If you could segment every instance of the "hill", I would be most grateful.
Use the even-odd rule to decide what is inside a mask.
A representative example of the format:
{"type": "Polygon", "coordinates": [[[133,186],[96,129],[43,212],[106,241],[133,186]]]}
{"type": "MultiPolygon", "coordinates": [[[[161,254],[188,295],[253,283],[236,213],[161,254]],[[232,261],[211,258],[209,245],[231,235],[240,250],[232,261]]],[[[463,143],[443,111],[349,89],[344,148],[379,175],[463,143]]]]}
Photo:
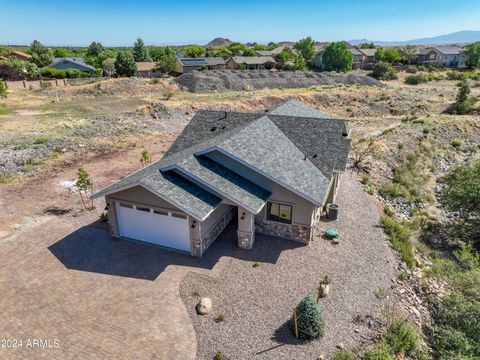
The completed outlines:
{"type": "Polygon", "coordinates": [[[480,31],[461,31],[452,33],[441,35],[433,37],[413,39],[404,41],[378,41],[374,40],[362,39],[353,40],[349,41],[352,45],[356,45],[364,43],[368,43],[372,42],[378,45],[388,46],[399,45],[404,45],[408,44],[415,45],[433,45],[444,44],[465,43],[469,43],[476,42],[480,41],[480,31]]]}
{"type": "Polygon", "coordinates": [[[212,40],[207,44],[206,45],[207,48],[213,48],[221,46],[228,46],[232,44],[234,42],[226,38],[218,37],[212,40]]]}

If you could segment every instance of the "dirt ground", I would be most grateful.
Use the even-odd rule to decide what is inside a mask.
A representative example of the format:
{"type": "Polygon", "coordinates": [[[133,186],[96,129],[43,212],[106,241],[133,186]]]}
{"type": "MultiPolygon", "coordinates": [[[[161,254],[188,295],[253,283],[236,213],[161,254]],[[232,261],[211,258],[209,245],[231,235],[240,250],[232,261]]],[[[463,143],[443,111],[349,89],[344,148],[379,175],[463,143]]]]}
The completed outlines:
{"type": "MultiPolygon", "coordinates": [[[[382,146],[382,153],[368,173],[373,182],[381,184],[392,177],[392,168],[421,145],[425,139],[437,144],[441,157],[452,156],[461,162],[466,154],[478,153],[480,142],[480,119],[478,115],[455,116],[443,114],[444,110],[454,101],[457,90],[455,81],[435,81],[417,86],[404,85],[402,74],[399,80],[385,82],[385,88],[359,86],[329,85],[298,89],[276,89],[240,92],[196,94],[180,90],[169,78],[157,81],[114,79],[95,84],[44,90],[21,90],[9,91],[8,98],[0,100],[0,217],[0,243],[14,239],[25,231],[44,230],[57,219],[57,214],[66,214],[79,218],[92,217],[92,213],[86,213],[73,187],[78,167],[84,167],[93,179],[95,189],[99,189],[140,168],[140,154],[146,147],[154,160],[159,159],[197,110],[203,109],[241,111],[260,111],[288,99],[295,98],[334,117],[347,119],[353,127],[354,141],[373,136],[382,146]],[[452,146],[456,140],[461,146],[452,146]]],[[[471,83],[472,95],[480,96],[479,84],[471,83]]],[[[103,205],[99,200],[94,216],[101,214],[103,205]]]]}

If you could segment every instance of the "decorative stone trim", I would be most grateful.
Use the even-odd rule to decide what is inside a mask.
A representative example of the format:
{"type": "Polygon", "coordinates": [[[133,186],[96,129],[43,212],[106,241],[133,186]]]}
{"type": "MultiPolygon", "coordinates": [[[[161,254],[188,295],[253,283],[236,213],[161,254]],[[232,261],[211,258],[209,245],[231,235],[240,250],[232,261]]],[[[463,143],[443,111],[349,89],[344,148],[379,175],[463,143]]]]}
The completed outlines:
{"type": "Polygon", "coordinates": [[[115,202],[107,198],[106,199],[107,210],[108,220],[108,225],[111,236],[115,238],[118,238],[119,236],[117,223],[116,208],[115,209],[116,204],[115,202]]]}
{"type": "MultiPolygon", "coordinates": [[[[200,243],[201,250],[200,252],[201,256],[222,232],[227,226],[231,222],[235,215],[235,207],[231,206],[225,213],[209,231],[201,238],[200,243]]],[[[193,245],[195,247],[195,240],[193,245]]],[[[192,253],[194,251],[192,248],[192,253]]],[[[198,255],[193,255],[196,256],[198,255]]]]}
{"type": "Polygon", "coordinates": [[[240,231],[242,230],[237,230],[237,241],[238,247],[249,250],[252,249],[254,243],[255,237],[255,225],[250,232],[240,231]]]}
{"type": "Polygon", "coordinates": [[[255,219],[256,228],[258,233],[284,238],[307,244],[312,240],[313,235],[313,231],[311,227],[307,226],[300,225],[294,224],[286,224],[268,221],[265,221],[261,216],[256,216],[255,219]]]}

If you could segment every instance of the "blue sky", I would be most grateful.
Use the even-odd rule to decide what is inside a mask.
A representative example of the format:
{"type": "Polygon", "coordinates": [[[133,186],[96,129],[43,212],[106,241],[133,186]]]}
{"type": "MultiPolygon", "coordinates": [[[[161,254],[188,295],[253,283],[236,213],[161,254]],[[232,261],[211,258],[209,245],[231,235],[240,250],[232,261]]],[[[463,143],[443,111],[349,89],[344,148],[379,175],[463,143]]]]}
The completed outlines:
{"type": "Polygon", "coordinates": [[[142,37],[147,44],[203,44],[218,36],[237,41],[266,43],[270,41],[295,40],[310,35],[319,41],[365,39],[394,41],[439,35],[462,30],[480,30],[480,0],[359,0],[351,1],[331,0],[301,1],[283,0],[265,1],[235,0],[179,0],[175,1],[117,0],[49,1],[0,0],[0,44],[28,44],[36,38],[47,45],[61,45],[84,46],[95,40],[107,46],[131,45],[137,37],[142,37]]]}

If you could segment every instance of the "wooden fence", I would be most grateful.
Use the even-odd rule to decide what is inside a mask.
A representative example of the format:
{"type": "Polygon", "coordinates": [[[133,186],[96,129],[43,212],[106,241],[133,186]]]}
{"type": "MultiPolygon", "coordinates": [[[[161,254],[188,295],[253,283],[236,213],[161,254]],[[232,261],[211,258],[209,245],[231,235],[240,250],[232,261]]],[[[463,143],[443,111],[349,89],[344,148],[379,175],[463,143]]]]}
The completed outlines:
{"type": "Polygon", "coordinates": [[[6,88],[10,90],[23,89],[28,89],[39,88],[43,86],[42,84],[46,84],[50,83],[52,85],[45,85],[48,86],[52,86],[81,85],[95,82],[108,79],[104,77],[90,77],[88,78],[66,79],[56,79],[34,80],[6,81],[4,81],[6,88]]]}

